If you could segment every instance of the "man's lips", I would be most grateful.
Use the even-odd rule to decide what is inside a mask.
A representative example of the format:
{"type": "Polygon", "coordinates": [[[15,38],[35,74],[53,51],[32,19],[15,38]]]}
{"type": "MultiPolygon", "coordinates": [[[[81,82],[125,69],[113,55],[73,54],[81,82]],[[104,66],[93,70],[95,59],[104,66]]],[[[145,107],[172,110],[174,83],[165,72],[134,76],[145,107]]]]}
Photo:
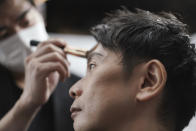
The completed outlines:
{"type": "Polygon", "coordinates": [[[71,117],[74,121],[74,119],[81,110],[80,108],[75,107],[71,107],[70,111],[71,113],[71,117]]]}

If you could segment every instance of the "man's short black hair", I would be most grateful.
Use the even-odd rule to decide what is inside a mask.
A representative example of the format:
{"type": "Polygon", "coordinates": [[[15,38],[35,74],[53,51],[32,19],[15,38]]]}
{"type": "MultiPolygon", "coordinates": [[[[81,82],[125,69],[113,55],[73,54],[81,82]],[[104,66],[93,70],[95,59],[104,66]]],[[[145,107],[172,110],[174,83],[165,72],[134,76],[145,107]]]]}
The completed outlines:
{"type": "Polygon", "coordinates": [[[113,51],[120,51],[123,57],[122,61],[126,70],[131,70],[130,67],[133,67],[136,63],[153,59],[156,59],[163,63],[166,69],[167,73],[167,81],[164,90],[163,100],[162,100],[159,113],[161,122],[167,127],[171,121],[173,122],[175,127],[175,131],[180,131],[189,123],[190,119],[194,116],[196,108],[196,64],[195,57],[196,55],[194,47],[190,42],[186,24],[183,23],[176,17],[173,14],[164,12],[158,13],[153,13],[139,9],[132,12],[125,8],[124,9],[115,11],[107,16],[102,22],[102,23],[92,28],[92,33],[97,40],[97,41],[101,43],[103,47],[109,49],[113,51]]]}

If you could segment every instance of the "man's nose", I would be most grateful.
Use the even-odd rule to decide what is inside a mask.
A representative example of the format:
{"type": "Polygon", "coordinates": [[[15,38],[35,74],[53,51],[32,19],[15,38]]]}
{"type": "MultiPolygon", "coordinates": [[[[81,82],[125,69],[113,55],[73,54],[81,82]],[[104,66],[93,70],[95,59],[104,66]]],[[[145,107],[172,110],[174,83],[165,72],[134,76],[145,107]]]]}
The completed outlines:
{"type": "Polygon", "coordinates": [[[71,87],[69,91],[69,95],[74,99],[75,99],[83,94],[81,93],[83,92],[81,86],[82,88],[82,80],[79,80],[78,82],[71,87]]]}

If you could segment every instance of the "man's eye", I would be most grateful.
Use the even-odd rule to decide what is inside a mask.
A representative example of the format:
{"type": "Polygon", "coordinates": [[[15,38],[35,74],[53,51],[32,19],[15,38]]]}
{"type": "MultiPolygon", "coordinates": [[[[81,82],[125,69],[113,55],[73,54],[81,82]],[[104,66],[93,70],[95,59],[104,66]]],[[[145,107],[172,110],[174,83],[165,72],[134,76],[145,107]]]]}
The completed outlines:
{"type": "Polygon", "coordinates": [[[92,63],[89,64],[89,69],[92,70],[96,67],[96,65],[92,63]]]}

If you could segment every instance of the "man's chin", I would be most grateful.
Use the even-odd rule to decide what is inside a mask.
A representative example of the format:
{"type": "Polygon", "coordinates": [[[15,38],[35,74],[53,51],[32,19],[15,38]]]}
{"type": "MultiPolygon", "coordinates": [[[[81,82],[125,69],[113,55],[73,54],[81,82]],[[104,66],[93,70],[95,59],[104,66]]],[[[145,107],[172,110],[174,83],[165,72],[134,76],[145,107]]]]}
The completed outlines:
{"type": "Polygon", "coordinates": [[[73,124],[74,130],[75,131],[87,131],[84,125],[83,125],[79,123],[76,123],[74,120],[74,126],[73,124]]]}
{"type": "Polygon", "coordinates": [[[75,131],[89,131],[89,126],[90,128],[89,122],[84,119],[80,119],[79,117],[75,119],[73,125],[75,131]]]}
{"type": "Polygon", "coordinates": [[[78,117],[74,119],[74,121],[73,126],[75,131],[84,131],[83,128],[84,124],[82,119],[79,119],[78,117]]]}

